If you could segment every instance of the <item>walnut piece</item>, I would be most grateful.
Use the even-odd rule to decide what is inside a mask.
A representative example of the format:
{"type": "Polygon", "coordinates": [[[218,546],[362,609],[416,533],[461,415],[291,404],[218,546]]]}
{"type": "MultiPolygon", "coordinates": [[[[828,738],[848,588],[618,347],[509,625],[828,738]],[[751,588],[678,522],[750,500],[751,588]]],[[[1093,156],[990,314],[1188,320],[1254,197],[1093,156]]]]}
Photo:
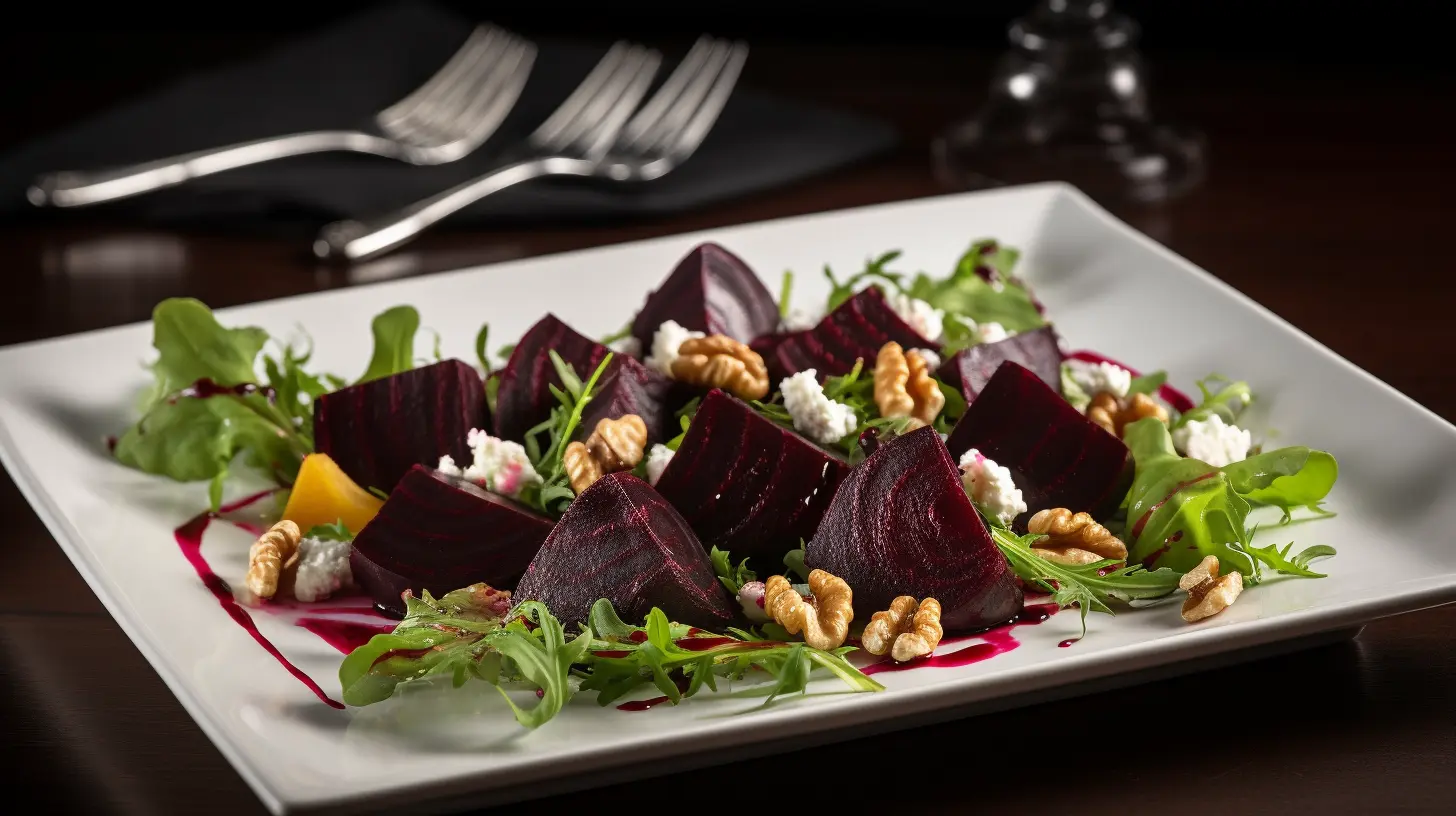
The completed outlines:
{"type": "Polygon", "coordinates": [[[1211,555],[1205,557],[1195,568],[1180,578],[1179,587],[1190,595],[1184,602],[1181,612],[1184,621],[1191,623],[1213,616],[1233,604],[1244,588],[1242,575],[1236,571],[1221,577],[1218,557],[1211,555]]]}
{"type": "Polygon", "coordinates": [[[720,388],[741,398],[751,400],[764,398],[769,393],[769,380],[766,367],[760,355],[741,342],[720,334],[697,338],[691,338],[683,342],[671,367],[673,377],[680,381],[707,388],[720,388]]]}
{"type": "Polygon", "coordinates": [[[1095,395],[1089,403],[1086,414],[1087,418],[1120,439],[1127,425],[1144,418],[1155,417],[1165,424],[1169,422],[1169,416],[1166,408],[1150,396],[1141,393],[1135,394],[1128,398],[1120,400],[1110,393],[1104,391],[1095,395]]]}
{"type": "Polygon", "coordinates": [[[938,645],[943,635],[943,628],[940,623],[941,606],[935,598],[928,598],[917,603],[915,598],[909,595],[896,597],[888,609],[874,614],[862,633],[861,642],[866,651],[875,655],[889,654],[896,662],[904,662],[931,654],[938,645]]]}
{"type": "Polygon", "coordinates": [[[923,356],[914,350],[907,352],[896,342],[891,341],[883,345],[877,355],[874,371],[874,399],[882,417],[910,417],[920,426],[930,424],[944,407],[945,397],[933,377],[923,356]]]}
{"type": "Polygon", "coordinates": [[[792,634],[803,633],[804,642],[811,647],[823,650],[831,650],[843,645],[848,636],[850,623],[853,617],[851,588],[841,579],[823,570],[815,569],[809,575],[808,581],[813,604],[804,599],[782,574],[770,577],[765,584],[765,610],[771,619],[792,634]]]}
{"type": "Polygon", "coordinates": [[[604,473],[632,469],[642,460],[647,439],[647,430],[644,420],[635,414],[628,414],[616,419],[604,419],[599,421],[591,435],[585,440],[585,447],[604,473]]]}
{"type": "Polygon", "coordinates": [[[282,520],[274,525],[254,542],[249,551],[249,565],[245,580],[247,588],[260,598],[272,598],[277,591],[279,578],[288,562],[296,555],[302,534],[297,524],[289,520],[282,520]]]}
{"type": "Polygon", "coordinates": [[[1058,563],[1071,564],[1088,564],[1104,559],[1125,561],[1128,554],[1125,544],[1086,512],[1072,513],[1068,508],[1049,508],[1037,512],[1028,520],[1028,533],[1047,535],[1032,544],[1032,548],[1039,556],[1058,563]]]}
{"type": "Polygon", "coordinates": [[[582,442],[570,442],[563,452],[563,465],[573,492],[579,495],[604,475],[601,467],[582,442]]]}

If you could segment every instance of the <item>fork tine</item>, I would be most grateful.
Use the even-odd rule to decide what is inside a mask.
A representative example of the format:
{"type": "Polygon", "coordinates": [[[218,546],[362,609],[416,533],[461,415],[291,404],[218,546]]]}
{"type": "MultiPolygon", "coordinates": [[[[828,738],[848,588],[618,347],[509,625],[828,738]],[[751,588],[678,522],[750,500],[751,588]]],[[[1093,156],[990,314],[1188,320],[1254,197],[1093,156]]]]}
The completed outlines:
{"type": "Polygon", "coordinates": [[[491,59],[481,62],[472,76],[462,80],[457,89],[424,108],[424,135],[434,144],[454,142],[476,132],[489,134],[498,123],[498,119],[513,105],[525,78],[521,72],[523,58],[528,70],[534,55],[534,48],[512,36],[508,41],[496,47],[491,59]],[[499,114],[494,121],[485,121],[480,117],[487,108],[499,114]],[[512,87],[513,82],[515,92],[504,99],[498,98],[502,91],[512,87]],[[510,104],[502,112],[498,103],[505,101],[510,104]]]}
{"type": "Polygon", "coordinates": [[[381,125],[401,121],[415,111],[418,106],[434,96],[440,89],[454,84],[458,75],[482,53],[488,52],[488,48],[500,30],[493,26],[483,25],[475,28],[467,39],[438,71],[409,94],[378,114],[377,119],[381,125]]]}
{"type": "Polygon", "coordinates": [[[615,42],[588,75],[576,88],[536,130],[531,137],[531,141],[546,144],[555,144],[562,130],[596,94],[598,90],[613,74],[622,60],[626,58],[632,47],[625,41],[615,42]]]}
{"type": "Polygon", "coordinates": [[[703,35],[698,39],[673,72],[647,103],[625,126],[618,144],[625,150],[635,150],[643,138],[661,119],[717,47],[717,40],[703,35]]]}
{"type": "Polygon", "coordinates": [[[508,59],[502,59],[504,67],[493,75],[492,81],[480,87],[474,100],[461,113],[451,125],[464,138],[478,138],[491,135],[514,107],[528,80],[537,51],[535,45],[521,40],[508,59]]]}
{"type": "Polygon", "coordinates": [[[669,141],[661,147],[663,154],[675,161],[682,161],[694,152],[712,128],[722,110],[730,98],[747,57],[748,48],[743,42],[735,42],[729,50],[726,61],[709,87],[707,93],[687,123],[677,133],[664,137],[669,141]]]}
{"type": "Polygon", "coordinates": [[[635,76],[630,77],[621,94],[603,114],[598,122],[581,134],[576,141],[586,156],[595,158],[605,154],[615,140],[623,125],[637,108],[650,88],[661,61],[660,53],[650,50],[643,59],[635,76]]]}
{"type": "Polygon", "coordinates": [[[659,58],[656,53],[633,44],[613,71],[569,121],[565,122],[552,141],[545,144],[549,149],[564,149],[573,144],[589,141],[619,100],[638,84],[640,72],[647,65],[654,71],[659,58]]]}
{"type": "Polygon", "coordinates": [[[474,97],[476,88],[510,65],[509,58],[514,51],[517,39],[512,35],[503,32],[477,49],[472,59],[462,62],[459,69],[448,83],[443,83],[421,99],[407,115],[390,124],[397,136],[422,145],[437,144],[454,140],[456,131],[450,124],[474,97]]]}

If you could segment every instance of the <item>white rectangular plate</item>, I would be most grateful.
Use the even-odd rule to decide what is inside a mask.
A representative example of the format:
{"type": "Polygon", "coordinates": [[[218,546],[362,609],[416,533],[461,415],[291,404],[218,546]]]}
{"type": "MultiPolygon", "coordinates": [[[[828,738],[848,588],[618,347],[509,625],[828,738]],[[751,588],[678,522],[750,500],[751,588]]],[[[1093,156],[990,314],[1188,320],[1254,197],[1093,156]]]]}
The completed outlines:
{"type": "MultiPolygon", "coordinates": [[[[135,325],[0,349],[0,458],[78,569],[172,690],[267,805],[276,812],[372,806],[520,787],[550,778],[556,791],[613,768],[618,776],[665,759],[753,751],[819,736],[902,725],[938,711],[988,705],[1009,697],[1325,633],[1382,616],[1456,600],[1456,558],[1447,533],[1456,526],[1456,429],[1207,274],[1110,216],[1071,187],[1050,184],[879,206],[677,236],[227,309],[218,314],[225,325],[255,324],[285,338],[304,325],[316,343],[318,368],[350,376],[366,367],[370,317],[388,306],[410,302],[443,338],[445,354],[472,361],[475,332],[488,320],[494,344],[510,341],[548,310],[591,336],[615,331],[692,245],[714,239],[737,253],[776,287],[781,270],[797,269],[796,302],[821,302],[828,288],[819,272],[826,262],[844,274],[886,249],[904,249],[900,268],[944,273],[974,237],[994,237],[1025,250],[1020,267],[1073,347],[1093,348],[1145,370],[1164,368],[1181,387],[1214,370],[1250,381],[1260,398],[1245,424],[1277,445],[1302,444],[1336,453],[1343,470],[1330,504],[1339,516],[1274,533],[1338,548],[1323,580],[1280,579],[1258,586],[1227,612],[1199,625],[1185,625],[1168,605],[1090,621],[1092,634],[1069,649],[1056,644],[1078,633],[1075,612],[1013,632],[1021,647],[975,665],[881,674],[886,693],[817,696],[734,717],[757,701],[702,698],[637,714],[599,707],[585,695],[538,732],[523,733],[488,687],[340,712],[323,705],[230,619],[178,551],[172,530],[206,506],[205,490],[135,473],[110,461],[102,439],[131,423],[135,394],[148,383],[149,324],[135,325]]],[[[254,614],[262,633],[337,700],[339,653],[282,616],[254,614]]],[[[241,580],[250,536],[216,523],[206,540],[205,554],[225,579],[241,580]]]]}

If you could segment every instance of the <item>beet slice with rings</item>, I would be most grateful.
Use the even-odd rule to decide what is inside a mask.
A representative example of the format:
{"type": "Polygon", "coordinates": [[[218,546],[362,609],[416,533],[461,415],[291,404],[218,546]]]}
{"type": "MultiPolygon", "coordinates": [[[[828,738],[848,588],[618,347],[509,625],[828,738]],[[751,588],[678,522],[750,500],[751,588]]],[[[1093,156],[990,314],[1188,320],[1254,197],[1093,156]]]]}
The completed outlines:
{"type": "Polygon", "coordinates": [[[1013,522],[1013,528],[1024,532],[1027,518],[1042,509],[1060,507],[1105,519],[1116,511],[1131,484],[1133,468],[1129,452],[1122,441],[1086,418],[1037,374],[1015,362],[1003,361],[950,433],[947,444],[951,456],[958,460],[971,447],[1009,469],[1029,509],[1013,522]]]}
{"type": "Polygon", "coordinates": [[[869,287],[849,298],[811,329],[763,337],[750,346],[764,358],[773,382],[810,368],[815,369],[820,380],[850,372],[858,359],[863,359],[867,367],[872,367],[880,347],[893,340],[906,349],[923,348],[938,352],[940,345],[923,337],[894,311],[877,287],[869,287]]]}
{"type": "Polygon", "coordinates": [[[473,367],[455,358],[324,394],[315,403],[313,422],[315,450],[330,456],[350,478],[363,487],[389,492],[414,464],[436,464],[442,455],[449,454],[457,461],[467,461],[471,457],[466,441],[471,428],[489,428],[490,418],[481,377],[473,367]]]}
{"type": "Polygon", "coordinates": [[[1004,623],[1018,614],[1023,604],[1022,588],[962,486],[959,471],[938,434],[928,426],[885,442],[853,469],[841,486],[805,554],[807,567],[823,569],[844,579],[853,589],[857,621],[864,622],[900,595],[937,599],[942,605],[941,622],[947,633],[971,631],[1004,623]]]}
{"type": "Polygon", "coordinates": [[[703,399],[678,450],[658,480],[656,489],[681,513],[706,548],[716,547],[730,551],[735,559],[751,558],[754,568],[781,572],[783,555],[813,536],[839,484],[850,470],[845,460],[756,413],[748,404],[715,388],[703,399]]]}
{"type": "Polygon", "coordinates": [[[709,242],[698,245],[681,260],[658,289],[651,293],[633,321],[632,333],[645,353],[651,350],[654,335],[663,322],[671,320],[689,330],[725,335],[744,343],[776,330],[780,319],[777,302],[760,279],[742,259],[716,243],[709,242]]]}
{"type": "MultiPolygon", "coordinates": [[[[529,329],[521,338],[499,375],[495,420],[495,434],[500,438],[520,442],[529,430],[549,418],[552,408],[560,404],[551,392],[550,386],[562,387],[562,383],[547,352],[553,350],[571,366],[579,378],[586,381],[609,352],[607,347],[582,335],[553,315],[548,314],[529,329]]],[[[648,429],[649,444],[661,441],[664,430],[665,413],[663,403],[672,382],[625,354],[616,354],[597,385],[594,397],[583,414],[580,435],[589,434],[598,420],[633,413],[642,418],[648,429]]]]}
{"type": "Polygon", "coordinates": [[[374,519],[355,536],[350,562],[354,580],[378,604],[397,615],[405,612],[401,593],[408,588],[417,596],[425,589],[437,596],[482,581],[497,589],[513,588],[552,530],[552,521],[505,497],[490,492],[470,482],[417,464],[404,476],[374,519]]]}
{"type": "Polygon", "coordinates": [[[960,391],[968,404],[973,402],[1002,362],[1009,360],[1025,367],[1034,373],[1049,386],[1059,390],[1062,355],[1055,330],[1050,325],[1024,332],[996,342],[984,343],[959,351],[943,363],[937,373],[941,380],[960,391]]]}
{"type": "Polygon", "coordinates": [[[707,554],[683,517],[647,483],[623,471],[604,476],[575,498],[525,572],[513,596],[516,601],[531,599],[543,602],[563,624],[570,628],[587,621],[592,604],[602,597],[610,601],[624,621],[642,622],[654,606],[661,609],[672,621],[712,630],[721,630],[734,622],[737,608],[717,577],[707,554]]]}

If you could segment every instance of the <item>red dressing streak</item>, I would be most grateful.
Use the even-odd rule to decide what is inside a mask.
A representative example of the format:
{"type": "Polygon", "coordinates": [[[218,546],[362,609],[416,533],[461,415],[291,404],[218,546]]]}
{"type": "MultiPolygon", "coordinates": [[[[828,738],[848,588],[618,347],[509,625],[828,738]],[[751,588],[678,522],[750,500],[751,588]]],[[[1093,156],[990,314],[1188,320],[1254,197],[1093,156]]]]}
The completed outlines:
{"type": "Polygon", "coordinates": [[[954,651],[934,654],[929,657],[902,663],[887,660],[869,665],[860,670],[866,675],[922,668],[938,668],[966,666],[983,661],[1018,648],[1020,644],[1010,632],[1020,626],[1037,625],[1049,619],[1059,609],[1055,603],[1028,604],[1014,620],[978,634],[942,641],[941,647],[968,639],[978,639],[982,642],[954,651]]]}
{"type": "Polygon", "coordinates": [[[344,654],[348,654],[357,648],[366,644],[374,635],[391,633],[395,627],[393,623],[364,623],[320,617],[303,617],[296,622],[298,626],[318,636],[331,646],[344,654]]]}
{"type": "MultiPolygon", "coordinates": [[[[1165,383],[1159,389],[1159,396],[1180,413],[1188,411],[1195,407],[1195,403],[1187,394],[1165,383]]],[[[1096,364],[1104,362],[1119,366],[1129,371],[1134,377],[1141,376],[1140,372],[1125,364],[1097,352],[1086,350],[1068,352],[1064,357],[1096,364]]]]}
{"type": "Polygon", "coordinates": [[[268,490],[222,507],[216,512],[205,512],[183,524],[174,533],[179,548],[202,582],[213,595],[223,610],[290,673],[326,704],[337,709],[343,709],[344,705],[328,696],[316,682],[287,659],[270,640],[261,633],[249,612],[236,601],[230,586],[212,570],[201,551],[203,535],[213,519],[244,508],[272,495],[275,490],[268,490]]]}

